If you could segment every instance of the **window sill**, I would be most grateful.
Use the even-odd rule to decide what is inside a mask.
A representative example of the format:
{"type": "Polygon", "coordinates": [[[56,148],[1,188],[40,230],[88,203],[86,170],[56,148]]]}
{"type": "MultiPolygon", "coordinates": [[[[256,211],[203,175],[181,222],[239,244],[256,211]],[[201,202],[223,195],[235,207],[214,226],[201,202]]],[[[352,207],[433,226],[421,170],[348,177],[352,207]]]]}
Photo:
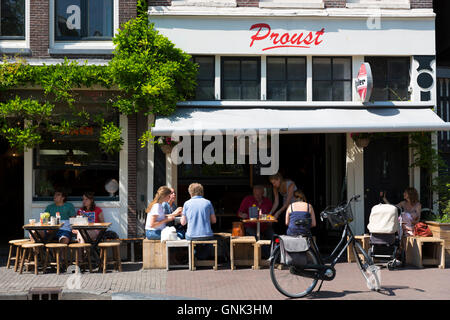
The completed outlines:
{"type": "Polygon", "coordinates": [[[114,48],[112,41],[94,41],[96,42],[90,41],[89,42],[83,41],[78,42],[59,42],[54,44],[49,50],[49,54],[84,54],[107,55],[112,55],[114,48]]]}
{"type": "Polygon", "coordinates": [[[346,6],[347,8],[360,9],[375,9],[373,8],[382,9],[410,9],[410,4],[408,3],[385,3],[371,2],[367,2],[365,3],[347,3],[346,6]]]}
{"type": "Polygon", "coordinates": [[[14,40],[0,39],[0,54],[17,54],[30,55],[31,51],[28,44],[26,40],[14,40]]]}
{"type": "Polygon", "coordinates": [[[236,1],[232,0],[210,0],[192,0],[173,0],[172,2],[172,6],[176,7],[177,6],[186,6],[205,7],[237,7],[237,5],[236,1]]]}
{"type": "Polygon", "coordinates": [[[318,1],[302,2],[304,3],[285,1],[286,2],[270,1],[260,1],[259,3],[259,7],[262,8],[291,8],[312,9],[323,9],[324,5],[323,1],[318,1]]]}
{"type": "Polygon", "coordinates": [[[3,54],[17,54],[30,56],[31,54],[31,49],[27,48],[6,47],[4,47],[0,46],[0,55],[3,54]]]}

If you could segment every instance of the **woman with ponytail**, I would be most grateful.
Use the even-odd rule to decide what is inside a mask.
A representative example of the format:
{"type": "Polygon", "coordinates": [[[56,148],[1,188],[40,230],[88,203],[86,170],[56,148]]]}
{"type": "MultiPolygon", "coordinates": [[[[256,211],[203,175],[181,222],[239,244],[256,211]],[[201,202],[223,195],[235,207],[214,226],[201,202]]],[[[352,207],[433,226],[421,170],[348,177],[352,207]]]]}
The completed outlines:
{"type": "Polygon", "coordinates": [[[164,210],[162,204],[170,200],[171,191],[169,187],[163,186],[158,189],[153,200],[149,205],[146,210],[147,214],[146,224],[145,226],[147,239],[154,240],[161,240],[161,232],[165,227],[167,223],[174,220],[177,215],[181,214],[181,212],[177,212],[173,214],[165,215],[164,210]]]}

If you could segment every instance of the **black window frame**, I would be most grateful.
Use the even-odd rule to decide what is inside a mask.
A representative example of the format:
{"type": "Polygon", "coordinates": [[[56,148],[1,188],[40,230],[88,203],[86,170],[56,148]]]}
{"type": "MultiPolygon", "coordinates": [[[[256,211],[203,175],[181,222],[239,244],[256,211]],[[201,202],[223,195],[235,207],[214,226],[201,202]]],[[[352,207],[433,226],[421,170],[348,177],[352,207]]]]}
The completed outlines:
{"type": "MultiPolygon", "coordinates": [[[[54,27],[54,31],[53,38],[55,42],[69,42],[92,41],[111,41],[114,36],[114,24],[115,15],[114,4],[114,0],[110,0],[111,2],[111,11],[112,17],[111,32],[111,36],[105,37],[90,37],[85,35],[81,35],[79,39],[75,39],[72,37],[62,36],[58,37],[56,33],[57,33],[58,25],[57,13],[58,7],[58,0],[54,0],[54,22],[53,20],[54,27]]],[[[89,20],[88,16],[89,12],[87,9],[85,15],[81,14],[81,26],[86,25],[89,20]]],[[[87,8],[89,0],[79,0],[80,2],[81,12],[86,11],[82,8],[87,8]]],[[[87,26],[86,30],[90,29],[87,26]]]]}
{"type": "Polygon", "coordinates": [[[221,57],[221,100],[228,100],[235,101],[239,100],[254,101],[261,100],[261,57],[250,56],[232,56],[228,57],[221,57]],[[239,81],[241,90],[240,91],[240,98],[225,98],[224,95],[225,90],[224,89],[224,82],[226,81],[224,75],[224,62],[232,60],[239,60],[240,64],[240,79],[235,81],[239,81]],[[248,61],[252,60],[257,62],[257,74],[256,79],[258,87],[258,91],[257,98],[247,99],[242,99],[242,91],[243,93],[242,86],[243,82],[249,82],[255,80],[242,80],[242,60],[248,60],[248,61]]]}
{"type": "Polygon", "coordinates": [[[365,56],[364,61],[370,64],[372,67],[374,60],[379,60],[386,59],[385,68],[383,74],[385,79],[379,80],[379,75],[374,73],[374,69],[375,68],[371,68],[372,72],[374,87],[372,92],[372,96],[371,100],[376,98],[374,95],[376,90],[380,90],[381,89],[375,86],[379,83],[384,83],[384,87],[387,91],[387,100],[383,99],[379,100],[379,99],[372,101],[407,101],[411,98],[411,94],[409,91],[409,87],[411,83],[411,71],[412,67],[411,62],[411,56],[365,56]],[[405,81],[406,97],[403,99],[399,99],[399,96],[393,93],[390,89],[392,84],[400,82],[400,78],[395,78],[390,75],[390,70],[388,66],[389,60],[392,61],[396,60],[399,61],[404,61],[408,66],[407,77],[405,81]],[[392,100],[392,97],[397,98],[392,100]]]}
{"type": "Polygon", "coordinates": [[[267,100],[274,101],[307,101],[307,60],[306,56],[268,56],[266,59],[266,92],[267,100]],[[304,79],[300,80],[288,80],[288,60],[293,58],[298,59],[304,59],[304,79]],[[278,59],[284,59],[285,69],[286,70],[285,75],[285,80],[269,80],[269,59],[278,59]],[[286,100],[277,100],[269,98],[269,82],[275,82],[284,83],[286,90],[286,100]],[[300,81],[304,83],[305,95],[303,100],[294,100],[289,98],[289,92],[288,88],[289,86],[289,82],[298,82],[300,81]]]}
{"type": "Polygon", "coordinates": [[[353,72],[353,56],[314,56],[311,61],[312,65],[312,101],[353,101],[352,87],[353,89],[353,80],[352,76],[353,72]],[[314,87],[316,82],[331,82],[332,89],[335,82],[349,82],[351,87],[350,95],[349,100],[338,100],[334,99],[333,89],[331,93],[332,95],[332,100],[321,100],[315,99],[314,94],[314,87]],[[315,79],[314,74],[314,60],[317,59],[331,59],[331,80],[319,80],[315,79]],[[334,59],[350,59],[350,79],[334,79],[333,72],[333,63],[334,59]]]}
{"type": "Polygon", "coordinates": [[[213,73],[212,78],[200,78],[200,72],[197,73],[197,79],[196,77],[197,83],[197,89],[199,85],[199,81],[208,81],[212,83],[213,90],[211,99],[198,99],[197,94],[197,90],[194,96],[194,100],[199,101],[210,101],[215,100],[215,56],[209,55],[192,55],[192,61],[197,64],[196,59],[199,58],[211,58],[213,63],[213,73]]]}
{"type": "Polygon", "coordinates": [[[22,35],[14,36],[3,36],[1,32],[2,29],[1,24],[2,23],[1,18],[1,9],[2,1],[0,0],[0,40],[25,40],[26,38],[26,19],[27,11],[26,13],[27,8],[26,4],[26,0],[16,0],[19,1],[23,1],[23,37],[22,35]]]}

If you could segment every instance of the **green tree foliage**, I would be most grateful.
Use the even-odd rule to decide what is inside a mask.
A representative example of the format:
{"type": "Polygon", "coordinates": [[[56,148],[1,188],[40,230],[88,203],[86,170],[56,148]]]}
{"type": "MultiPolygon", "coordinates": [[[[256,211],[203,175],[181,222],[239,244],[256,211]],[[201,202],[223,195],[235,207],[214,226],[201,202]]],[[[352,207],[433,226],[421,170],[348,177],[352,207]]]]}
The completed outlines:
{"type": "MultiPolygon", "coordinates": [[[[149,24],[146,12],[146,1],[140,0],[138,4],[139,17],[124,24],[112,40],[115,45],[114,56],[107,66],[96,66],[67,61],[56,65],[30,66],[25,60],[18,58],[10,60],[4,59],[0,66],[0,94],[10,95],[8,90],[23,87],[37,87],[45,93],[45,102],[34,99],[24,99],[16,96],[12,96],[0,103],[0,134],[4,136],[12,146],[20,150],[32,148],[41,142],[45,133],[67,132],[78,127],[95,124],[101,127],[99,146],[106,152],[119,152],[123,143],[121,136],[122,129],[114,123],[105,121],[105,114],[112,112],[128,115],[138,113],[146,115],[152,114],[169,115],[175,110],[177,101],[183,101],[194,93],[197,68],[190,56],[174,46],[168,39],[156,31],[153,24],[149,24]],[[104,104],[104,111],[93,113],[87,108],[80,108],[76,89],[95,86],[113,90],[118,93],[104,104]],[[55,103],[62,103],[69,107],[70,113],[56,113],[55,103]]],[[[142,147],[154,139],[149,128],[139,139],[142,147]]]]}

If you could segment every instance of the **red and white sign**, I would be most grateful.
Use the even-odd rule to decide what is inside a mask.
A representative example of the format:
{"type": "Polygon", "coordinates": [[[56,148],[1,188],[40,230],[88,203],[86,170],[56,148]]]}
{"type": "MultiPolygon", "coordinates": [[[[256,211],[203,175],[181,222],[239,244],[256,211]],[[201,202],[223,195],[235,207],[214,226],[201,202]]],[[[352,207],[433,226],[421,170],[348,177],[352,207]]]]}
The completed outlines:
{"type": "Polygon", "coordinates": [[[355,85],[357,91],[363,103],[364,102],[368,102],[370,98],[372,92],[373,86],[373,80],[371,68],[369,63],[363,63],[360,68],[359,71],[355,85]]]}

